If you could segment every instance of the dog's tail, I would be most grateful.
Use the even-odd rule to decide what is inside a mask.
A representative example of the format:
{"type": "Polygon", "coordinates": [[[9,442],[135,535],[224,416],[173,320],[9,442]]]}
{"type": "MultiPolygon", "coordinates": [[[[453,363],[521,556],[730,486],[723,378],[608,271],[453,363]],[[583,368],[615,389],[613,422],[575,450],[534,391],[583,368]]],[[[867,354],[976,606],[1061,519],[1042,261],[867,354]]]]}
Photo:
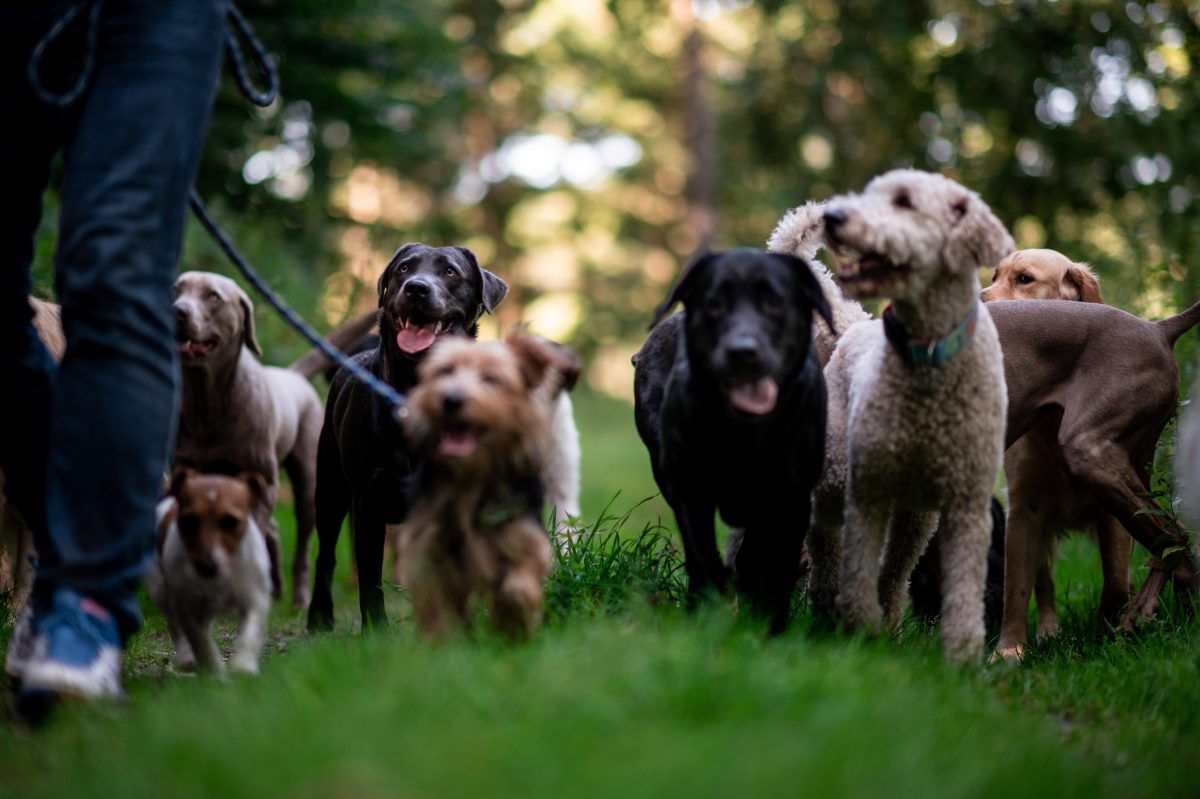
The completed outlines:
{"type": "Polygon", "coordinates": [[[787,212],[777,225],[767,242],[767,249],[772,252],[785,253],[811,262],[820,250],[824,248],[824,223],[823,214],[825,202],[810,201],[787,212]]]}
{"type": "Polygon", "coordinates": [[[1197,302],[1184,311],[1177,315],[1155,323],[1172,347],[1181,336],[1200,322],[1200,302],[1197,302]]]}
{"type": "MultiPolygon", "coordinates": [[[[345,351],[352,348],[370,332],[378,320],[378,311],[370,311],[351,320],[328,334],[327,340],[340,350],[345,351]]],[[[287,368],[308,379],[330,368],[334,364],[321,350],[314,347],[287,368]]]]}

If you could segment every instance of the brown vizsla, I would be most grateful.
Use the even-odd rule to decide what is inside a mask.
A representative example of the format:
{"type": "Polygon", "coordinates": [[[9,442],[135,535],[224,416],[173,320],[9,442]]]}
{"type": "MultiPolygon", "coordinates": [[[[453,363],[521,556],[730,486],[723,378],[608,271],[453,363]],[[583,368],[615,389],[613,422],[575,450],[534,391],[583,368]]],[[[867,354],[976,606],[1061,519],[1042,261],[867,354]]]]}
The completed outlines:
{"type": "Polygon", "coordinates": [[[1121,619],[1121,628],[1127,630],[1156,612],[1162,590],[1173,570],[1176,584],[1194,599],[1200,567],[1187,545],[1187,533],[1166,516],[1137,512],[1158,508],[1150,497],[1147,465],[1152,461],[1158,437],[1176,410],[1179,375],[1172,351],[1175,341],[1200,321],[1200,302],[1172,318],[1152,323],[1099,303],[1021,300],[989,304],[1003,348],[1009,405],[1006,445],[1010,445],[1032,430],[1047,424],[1055,431],[1065,467],[1073,480],[1091,493],[1097,502],[1155,556],[1154,569],[1121,619]]]}

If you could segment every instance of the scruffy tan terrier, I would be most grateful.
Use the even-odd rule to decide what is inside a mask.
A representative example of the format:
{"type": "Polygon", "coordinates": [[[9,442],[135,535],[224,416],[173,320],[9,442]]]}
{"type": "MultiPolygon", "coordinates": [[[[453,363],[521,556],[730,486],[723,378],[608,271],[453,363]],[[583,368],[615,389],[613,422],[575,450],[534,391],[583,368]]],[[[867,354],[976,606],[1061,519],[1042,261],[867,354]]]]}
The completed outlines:
{"type": "Polygon", "coordinates": [[[573,382],[580,368],[574,353],[558,344],[517,333],[498,343],[450,339],[438,343],[419,369],[419,382],[411,394],[406,429],[424,463],[413,506],[401,532],[405,563],[405,583],[410,591],[422,632],[436,639],[464,625],[474,599],[490,600],[492,619],[498,628],[514,637],[528,636],[541,622],[545,580],[551,565],[550,541],[540,519],[543,506],[543,465],[551,443],[551,416],[558,393],[573,382]]]}

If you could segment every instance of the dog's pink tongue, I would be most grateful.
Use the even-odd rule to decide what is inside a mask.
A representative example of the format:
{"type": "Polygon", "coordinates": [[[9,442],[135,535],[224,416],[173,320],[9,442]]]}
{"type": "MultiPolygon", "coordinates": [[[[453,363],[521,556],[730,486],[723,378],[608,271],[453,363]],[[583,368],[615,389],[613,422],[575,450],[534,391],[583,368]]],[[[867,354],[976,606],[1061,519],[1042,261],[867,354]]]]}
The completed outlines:
{"type": "Polygon", "coordinates": [[[439,443],[439,454],[448,457],[467,457],[474,453],[477,446],[477,437],[471,431],[462,431],[460,432],[451,432],[444,434],[439,443]]]}
{"type": "Polygon", "coordinates": [[[747,413],[758,415],[763,415],[772,411],[776,404],[778,391],[776,382],[771,377],[764,377],[753,383],[746,383],[735,386],[730,393],[730,402],[737,408],[747,413]]]}
{"type": "Polygon", "coordinates": [[[429,348],[436,341],[435,324],[420,326],[410,324],[398,332],[396,339],[397,345],[403,352],[410,354],[419,353],[429,348]]]}

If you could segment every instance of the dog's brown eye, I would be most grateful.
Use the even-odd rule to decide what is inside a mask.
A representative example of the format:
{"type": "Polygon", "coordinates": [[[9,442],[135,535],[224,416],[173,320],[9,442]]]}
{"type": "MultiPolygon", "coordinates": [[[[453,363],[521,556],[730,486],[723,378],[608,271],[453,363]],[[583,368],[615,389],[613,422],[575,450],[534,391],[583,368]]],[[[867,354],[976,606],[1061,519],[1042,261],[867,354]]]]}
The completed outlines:
{"type": "Polygon", "coordinates": [[[489,385],[496,386],[500,384],[501,382],[499,375],[493,372],[484,372],[481,376],[482,381],[489,385]]]}
{"type": "Polygon", "coordinates": [[[713,315],[720,315],[724,312],[726,303],[724,298],[720,296],[712,296],[706,301],[705,308],[708,314],[713,315]]]}
{"type": "Polygon", "coordinates": [[[447,267],[443,273],[445,277],[457,277],[457,271],[452,267],[447,267]]]}
{"type": "Polygon", "coordinates": [[[220,295],[215,291],[210,291],[207,296],[208,301],[220,301],[220,295]]]}
{"type": "Polygon", "coordinates": [[[898,193],[894,198],[894,205],[898,207],[907,208],[911,208],[913,207],[910,196],[906,193],[898,193]]]}
{"type": "Polygon", "coordinates": [[[193,515],[187,515],[185,516],[180,516],[178,520],[178,527],[181,534],[186,538],[193,538],[198,534],[199,528],[199,518],[193,515]]]}
{"type": "Polygon", "coordinates": [[[1023,273],[1023,274],[1018,275],[1017,280],[1018,284],[1030,284],[1034,282],[1033,278],[1028,274],[1023,273]]]}
{"type": "Polygon", "coordinates": [[[409,267],[407,263],[403,263],[399,265],[398,270],[401,274],[409,272],[409,267]]]}
{"type": "Polygon", "coordinates": [[[235,532],[239,526],[240,520],[235,516],[227,514],[221,517],[218,522],[220,529],[224,532],[235,532]]]}
{"type": "Polygon", "coordinates": [[[440,367],[434,372],[434,377],[445,377],[451,375],[454,371],[454,366],[448,364],[440,367]]]}

